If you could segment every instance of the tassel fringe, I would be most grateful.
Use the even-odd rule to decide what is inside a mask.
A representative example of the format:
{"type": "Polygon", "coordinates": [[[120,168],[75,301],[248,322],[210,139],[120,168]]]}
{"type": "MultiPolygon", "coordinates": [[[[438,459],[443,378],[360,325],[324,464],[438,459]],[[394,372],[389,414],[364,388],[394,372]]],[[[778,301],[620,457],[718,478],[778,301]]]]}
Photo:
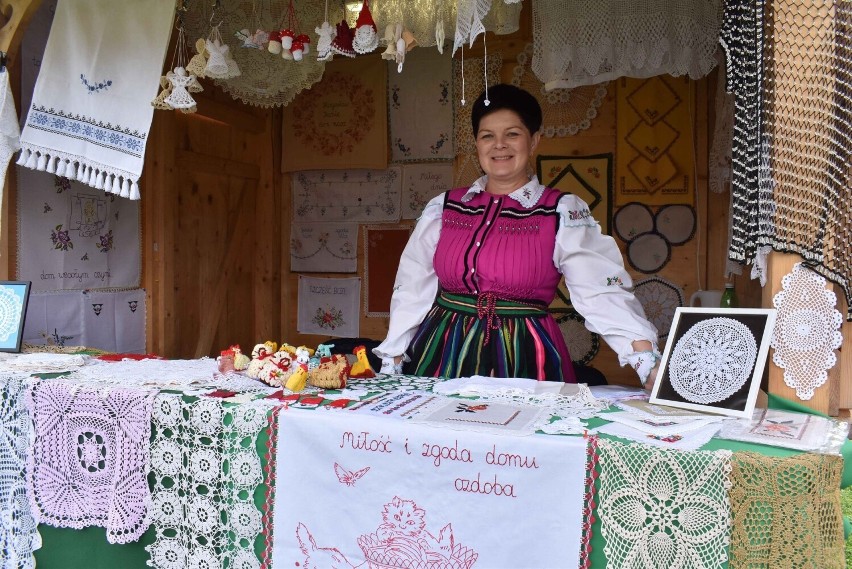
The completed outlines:
{"type": "Polygon", "coordinates": [[[45,172],[61,177],[66,177],[105,192],[111,193],[133,200],[137,200],[141,197],[137,180],[128,176],[125,172],[105,169],[99,164],[88,163],[79,157],[60,153],[55,153],[48,149],[36,146],[29,146],[22,149],[15,164],[31,169],[45,172]]]}

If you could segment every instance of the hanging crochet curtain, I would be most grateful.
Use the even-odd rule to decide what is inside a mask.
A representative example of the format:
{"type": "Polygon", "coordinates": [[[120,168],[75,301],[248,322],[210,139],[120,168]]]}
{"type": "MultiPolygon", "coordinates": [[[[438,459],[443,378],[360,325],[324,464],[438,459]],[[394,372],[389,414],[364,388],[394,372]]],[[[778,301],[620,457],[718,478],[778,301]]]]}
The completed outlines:
{"type": "Polygon", "coordinates": [[[537,77],[544,83],[546,89],[569,88],[597,83],[625,76],[642,78],[665,74],[677,76],[687,74],[694,79],[704,76],[715,66],[714,56],[721,19],[721,0],[543,0],[532,2],[534,50],[532,68],[537,77]]]}
{"type": "Polygon", "coordinates": [[[769,250],[798,253],[810,268],[841,286],[849,299],[852,274],[852,200],[848,165],[852,154],[848,125],[852,122],[851,88],[852,80],[852,46],[847,39],[852,31],[852,3],[836,0],[817,0],[806,4],[795,0],[728,0],[721,37],[728,58],[728,88],[735,96],[732,184],[732,237],[728,258],[738,262],[755,264],[753,275],[765,277],[765,257],[769,250]]]}

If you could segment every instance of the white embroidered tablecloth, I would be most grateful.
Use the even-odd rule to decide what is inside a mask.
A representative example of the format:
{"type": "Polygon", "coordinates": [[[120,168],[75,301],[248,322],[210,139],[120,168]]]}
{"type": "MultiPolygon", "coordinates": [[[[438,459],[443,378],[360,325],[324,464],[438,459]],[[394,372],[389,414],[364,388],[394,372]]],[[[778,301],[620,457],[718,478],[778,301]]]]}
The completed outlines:
{"type": "Polygon", "coordinates": [[[504,437],[475,432],[438,429],[403,421],[339,411],[302,411],[293,409],[280,413],[276,470],[280,481],[292,480],[287,492],[278,491],[274,505],[273,564],[282,567],[350,567],[368,563],[370,567],[448,567],[459,568],[578,567],[581,551],[587,448],[587,440],[580,437],[504,437]],[[535,512],[534,540],[519,525],[519,512],[535,512]],[[302,483],[309,483],[309,491],[299,491],[302,483]]]}

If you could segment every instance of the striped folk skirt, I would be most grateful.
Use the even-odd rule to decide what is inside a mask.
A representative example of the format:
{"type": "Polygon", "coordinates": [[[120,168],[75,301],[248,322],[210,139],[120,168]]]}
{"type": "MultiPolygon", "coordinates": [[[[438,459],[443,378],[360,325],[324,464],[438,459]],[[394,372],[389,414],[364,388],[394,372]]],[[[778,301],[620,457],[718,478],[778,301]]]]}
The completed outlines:
{"type": "Polygon", "coordinates": [[[500,377],[521,377],[545,380],[576,382],[572,363],[560,329],[543,304],[501,299],[490,293],[475,295],[442,292],[420,326],[407,351],[410,361],[403,366],[405,373],[421,376],[451,378],[478,375],[500,377]]]}

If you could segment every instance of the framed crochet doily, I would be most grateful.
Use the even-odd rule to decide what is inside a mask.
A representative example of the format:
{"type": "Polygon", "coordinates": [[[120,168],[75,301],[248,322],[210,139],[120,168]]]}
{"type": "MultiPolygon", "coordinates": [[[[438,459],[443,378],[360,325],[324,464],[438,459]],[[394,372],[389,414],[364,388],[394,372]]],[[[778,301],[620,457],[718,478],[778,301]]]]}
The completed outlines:
{"type": "Polygon", "coordinates": [[[693,410],[751,419],[768,353],[776,315],[775,309],[734,309],[684,308],[676,308],[671,330],[649,402],[693,410]]]}

